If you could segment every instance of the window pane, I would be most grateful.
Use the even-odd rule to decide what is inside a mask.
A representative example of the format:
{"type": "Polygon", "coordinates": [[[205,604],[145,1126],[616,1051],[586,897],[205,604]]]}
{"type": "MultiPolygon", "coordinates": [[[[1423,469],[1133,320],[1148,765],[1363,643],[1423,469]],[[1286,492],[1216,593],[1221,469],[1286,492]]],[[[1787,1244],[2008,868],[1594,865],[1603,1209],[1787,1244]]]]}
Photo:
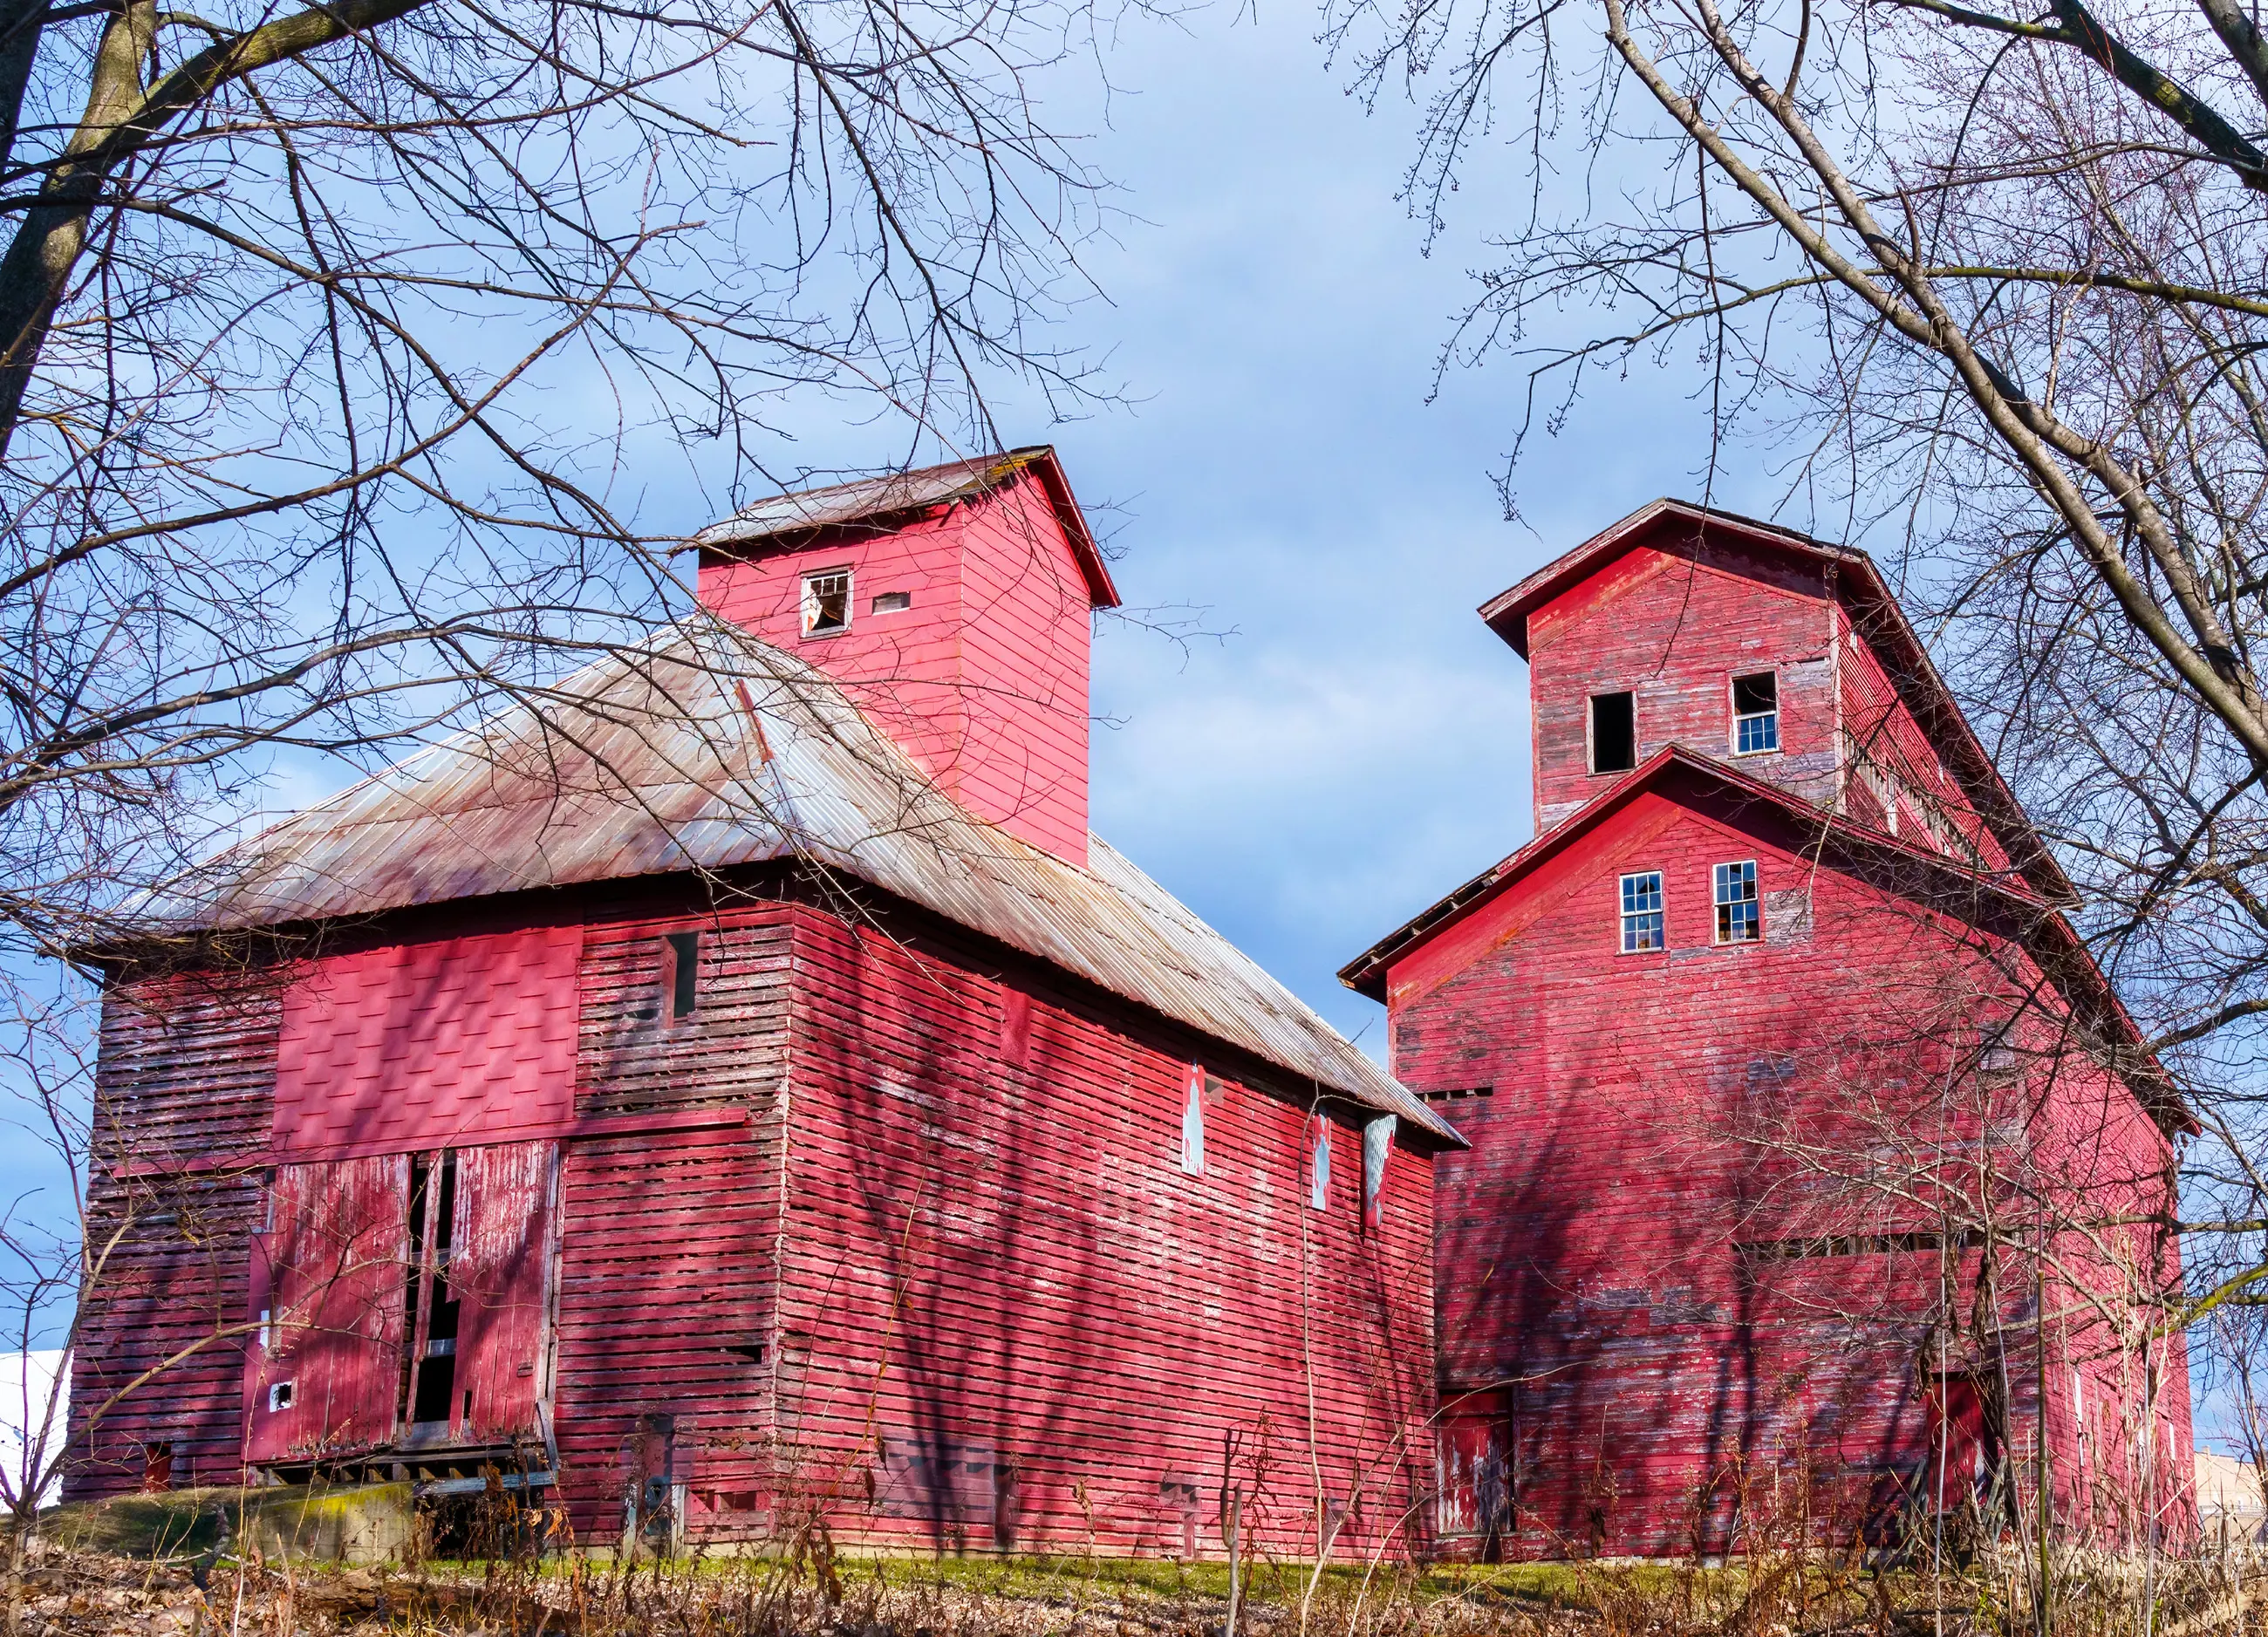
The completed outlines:
{"type": "Polygon", "coordinates": [[[1716,865],[1712,875],[1717,940],[1720,943],[1757,942],[1761,935],[1756,865],[1753,861],[1716,865]]]}
{"type": "Polygon", "coordinates": [[[1646,872],[1621,877],[1621,947],[1625,953],[1663,949],[1664,931],[1662,875],[1659,872],[1646,872]]]}

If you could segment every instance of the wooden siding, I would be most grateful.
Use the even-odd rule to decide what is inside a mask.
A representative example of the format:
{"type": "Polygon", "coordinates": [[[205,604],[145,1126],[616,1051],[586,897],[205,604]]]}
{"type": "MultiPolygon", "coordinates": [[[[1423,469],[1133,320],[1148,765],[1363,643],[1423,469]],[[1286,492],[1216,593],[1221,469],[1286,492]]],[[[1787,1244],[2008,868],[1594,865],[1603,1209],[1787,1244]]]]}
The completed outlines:
{"type": "MultiPolygon", "coordinates": [[[[1973,1300],[1977,1254],[1904,1238],[1918,1224],[1889,1201],[1881,1167],[1972,1161],[1984,1141],[2029,1154],[2054,1196],[2110,1214],[2163,1201],[2167,1147],[2124,1087],[2069,1053],[1994,1090],[1932,1101],[1976,1030],[2027,989],[2052,994],[2018,952],[1958,917],[1922,908],[1890,883],[1823,866],[1754,804],[1650,793],[1392,972],[1394,1068],[1405,1084],[1436,1096],[1474,1146],[1439,1163],[1436,1266],[1443,1396],[1502,1390],[1519,1553],[1722,1551],[1741,1488],[1775,1471],[1807,1472],[1842,1521],[1867,1521],[1922,1473],[1933,1376],[1981,1369],[1978,1360],[1933,1355],[1925,1327],[1942,1271],[1973,1300]],[[1762,943],[1713,943],[1712,866],[1755,859],[1766,915],[1762,943]],[[1664,874],[1668,948],[1629,956],[1619,952],[1617,877],[1636,869],[1664,874]]],[[[2008,1362],[2017,1455],[2028,1454],[2040,1428],[2034,1356],[2021,1344],[2008,1362]]],[[[2186,1464],[2190,1436],[2186,1387],[2163,1394],[2165,1439],[2186,1464]]],[[[2010,1277],[2000,1313],[2019,1338],[2030,1322],[2021,1280],[2010,1277]]],[[[2052,1413],[2049,1431],[2057,1472],[2073,1472],[2078,1450],[2052,1413]]],[[[2172,1246],[2150,1237],[2142,1262],[2165,1278],[2178,1271],[2172,1246]]],[[[2102,1345],[2067,1324],[2050,1330],[2051,1350],[2102,1345]]],[[[2161,1373],[2180,1373],[2176,1341],[2161,1373]]]]}
{"type": "Polygon", "coordinates": [[[831,530],[788,551],[770,544],[749,557],[706,559],[700,571],[702,600],[722,615],[842,681],[869,719],[905,749],[941,789],[971,811],[1056,855],[1083,865],[1087,855],[1091,591],[1042,481],[1028,470],[992,493],[895,527],[831,530]],[[839,569],[852,572],[854,601],[849,629],[810,638],[801,632],[800,588],[806,573],[839,569]],[[874,614],[870,603],[881,591],[905,591],[912,600],[905,611],[874,614]]]}
{"type": "Polygon", "coordinates": [[[1223,1485],[1267,1492],[1245,1514],[1272,1550],[1311,1545],[1319,1504],[1344,1522],[1350,1551],[1395,1537],[1416,1488],[1408,1461],[1429,1412],[1431,1157],[1396,1147],[1390,1157],[1381,1229],[1363,1231],[1359,1128],[1335,1121],[1329,1208],[1307,1209],[1312,1111],[1218,1062],[1204,1100],[1205,1174],[1181,1170],[1183,1092],[1198,1044],[1100,1000],[1000,984],[977,957],[885,935],[807,909],[798,918],[788,1230],[781,1302],[780,1454],[806,1503],[827,1507],[836,1532],[941,1546],[1216,1553],[1223,1485]]]}

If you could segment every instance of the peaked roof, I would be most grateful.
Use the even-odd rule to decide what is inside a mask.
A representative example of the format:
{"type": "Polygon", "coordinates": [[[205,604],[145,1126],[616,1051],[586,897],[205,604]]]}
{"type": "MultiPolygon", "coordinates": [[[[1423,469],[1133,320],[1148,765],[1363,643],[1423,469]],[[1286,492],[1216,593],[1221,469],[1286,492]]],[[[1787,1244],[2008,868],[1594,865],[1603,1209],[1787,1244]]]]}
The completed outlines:
{"type": "Polygon", "coordinates": [[[976,817],[942,795],[825,673],[724,623],[686,626],[585,667],[544,692],[232,847],[140,918],[156,933],[276,926],[540,888],[796,858],[861,879],[1344,1097],[1456,1143],[1458,1134],[1275,980],[1099,839],[1083,870],[976,817]]]}
{"type": "Polygon", "coordinates": [[[1970,725],[1872,557],[1859,548],[1824,542],[1788,528],[1680,500],[1661,497],[1646,505],[1479,606],[1481,616],[1524,659],[1528,657],[1528,623],[1533,613],[1668,526],[1680,524],[1749,549],[1827,570],[1833,592],[1850,613],[1854,628],[1872,647],[1899,695],[1995,838],[2037,892],[2062,901],[2073,899],[2076,892],[2040,838],[1970,725]]]}
{"type": "Polygon", "coordinates": [[[976,498],[1002,489],[1027,472],[1042,485],[1077,560],[1094,607],[1116,607],[1121,599],[1051,445],[1035,445],[856,481],[794,492],[757,503],[694,535],[687,545],[703,549],[746,548],[785,541],[817,530],[867,524],[883,525],[902,522],[910,515],[976,498]]]}
{"type": "Polygon", "coordinates": [[[2119,1053],[2118,1070],[2157,1119],[2175,1129],[2195,1129],[2171,1080],[2148,1052],[2146,1039],[2058,907],[2019,879],[1973,870],[1941,854],[1918,848],[1682,745],[1670,745],[1505,860],[1452,892],[1349,963],[1338,974],[1344,985],[1383,1002],[1388,971],[1492,901],[1646,793],[1684,779],[1740,798],[1742,811],[1769,806],[1792,823],[1823,856],[1896,863],[1910,876],[1973,903],[1981,899],[2010,915],[2015,935],[2065,996],[2073,1011],[2119,1053]]]}

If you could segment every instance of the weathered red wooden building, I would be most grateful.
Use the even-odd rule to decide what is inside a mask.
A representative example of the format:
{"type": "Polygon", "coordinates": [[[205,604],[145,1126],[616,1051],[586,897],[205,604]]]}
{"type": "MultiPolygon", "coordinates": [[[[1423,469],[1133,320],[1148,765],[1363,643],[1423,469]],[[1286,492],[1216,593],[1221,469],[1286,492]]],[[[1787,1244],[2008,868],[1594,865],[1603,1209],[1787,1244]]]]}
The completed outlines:
{"type": "Polygon", "coordinates": [[[2152,1298],[2177,1281],[2169,1146],[2188,1122],[2117,1000],[2059,912],[2072,889],[2001,782],[1868,558],[1773,527],[1667,501],[1646,508],[1486,604],[1481,613],[1531,667],[1536,839],[1362,955],[1342,977],[1390,1007],[1393,1072],[1454,1118],[1472,1145],[1436,1169],[1440,1526],[1452,1548],[1519,1553],[1721,1552],[1770,1531],[1892,1532],[1955,1519],[2030,1529],[2044,1479],[2056,1525],[2132,1539],[2186,1526],[2191,1439],[2185,1352],[2152,1298]]]}
{"type": "Polygon", "coordinates": [[[1086,827],[1089,619],[1116,595],[1053,455],[1043,448],[781,499],[698,539],[701,619],[259,834],[108,962],[91,1229],[97,1247],[72,1385],[78,1450],[70,1494],[325,1471],[477,1487],[484,1464],[561,1498],[586,1541],[625,1529],[729,1540],[822,1522],[836,1537],[1110,1551],[1215,1552],[1226,1504],[1274,1547],[1393,1541],[1415,1508],[1432,1396],[1432,1170],[1454,1132],[1086,827]]]}

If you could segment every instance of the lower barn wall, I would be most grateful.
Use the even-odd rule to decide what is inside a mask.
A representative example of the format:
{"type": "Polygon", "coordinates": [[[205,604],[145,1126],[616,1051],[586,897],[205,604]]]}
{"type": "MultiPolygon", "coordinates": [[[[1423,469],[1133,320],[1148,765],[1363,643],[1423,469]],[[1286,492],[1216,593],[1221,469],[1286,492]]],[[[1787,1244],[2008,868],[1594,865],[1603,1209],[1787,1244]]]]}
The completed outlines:
{"type": "Polygon", "coordinates": [[[777,1444],[779,1504],[807,1507],[841,1537],[936,1548],[1219,1553],[1222,1514],[1237,1496],[1245,1528],[1271,1550],[1311,1550],[1320,1518],[1346,1552],[1409,1542],[1431,1407],[1431,1158],[1397,1145],[1388,1165],[1382,1222],[1363,1225],[1360,1112],[1331,1110],[1324,1208],[1311,1208],[1309,1162],[1320,1119],[1304,1098],[1261,1086],[1256,1066],[1207,1061],[1203,1176],[1181,1167],[1187,1075],[1200,1046],[1105,997],[1046,992],[968,951],[864,929],[810,909],[797,919],[777,1444]]]}
{"type": "MultiPolygon", "coordinates": [[[[1508,1537],[1469,1532],[1451,1545],[1518,1555],[1667,1554],[1729,1550],[1735,1529],[1880,1530],[1903,1494],[1933,1492],[1928,1453],[1946,1377],[2004,1396],[2015,1483],[2036,1484],[2041,1364],[2032,1346],[2031,1252],[2005,1257],[1997,1279],[2006,1358],[1977,1351],[1978,1259],[1899,1237],[1933,1222],[1911,1207],[1937,1176],[1966,1177],[1985,1128],[2006,1164],[2039,1167],[2035,1186],[2079,1215],[2148,1217],[2164,1199],[2167,1147],[2128,1090],[2087,1063],[2025,1048],[2005,1082],[1948,1083],[1947,1064],[1974,1050],[1977,1018],[2008,1015],[2007,993],[2053,993],[2014,951],[1820,862],[1751,813],[1701,811],[1652,800],[1535,873],[1469,927],[1471,957],[1430,985],[1396,993],[1394,1067],[1468,1135],[1472,1149],[1441,1157],[1437,1259],[1444,1413],[1465,1421],[1446,1442],[1495,1461],[1486,1479],[1512,1513],[1508,1537]],[[1709,922],[1712,865],[1755,859],[1765,907],[1762,944],[1716,946],[1709,922]],[[1616,877],[1640,869],[1666,874],[1668,949],[1617,955],[1616,877]]],[[[2135,1464],[2114,1454],[2113,1425],[2139,1413],[2146,1370],[2105,1334],[2082,1333],[2087,1303],[2051,1286],[2048,1452],[2066,1527],[2101,1531],[2112,1503],[2074,1504],[2073,1487],[2114,1490],[2135,1464]],[[2088,1438],[2058,1408],[2076,1364],[2088,1375],[2088,1438]]],[[[2191,1430],[2179,1336],[2162,1344],[2156,1413],[2168,1523],[2184,1513],[2191,1430]]],[[[2133,1268],[2106,1270],[2094,1291],[2116,1303],[2134,1295],[2133,1268]]],[[[2161,1238],[2155,1275],[2177,1281],[2178,1259],[2161,1238]]],[[[2088,1267],[2066,1244],[2058,1262],[2073,1278],[2088,1267]]]]}

